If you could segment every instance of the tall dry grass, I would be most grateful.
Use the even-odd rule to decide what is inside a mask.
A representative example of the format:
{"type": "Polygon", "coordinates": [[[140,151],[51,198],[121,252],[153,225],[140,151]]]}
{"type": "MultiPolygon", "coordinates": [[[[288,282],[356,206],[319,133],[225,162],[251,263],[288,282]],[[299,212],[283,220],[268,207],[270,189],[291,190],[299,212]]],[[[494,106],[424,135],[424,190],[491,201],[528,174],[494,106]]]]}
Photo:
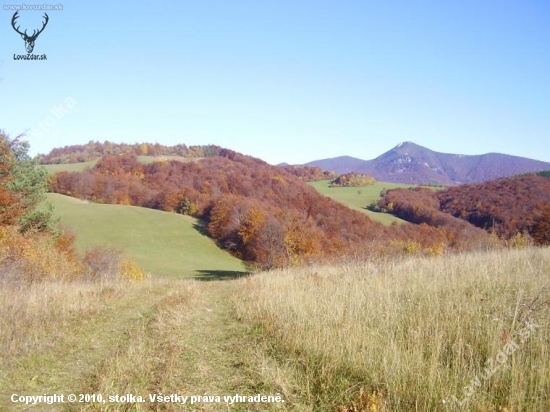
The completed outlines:
{"type": "Polygon", "coordinates": [[[244,297],[237,302],[239,317],[256,323],[265,336],[273,354],[286,364],[292,364],[298,374],[304,374],[303,385],[296,389],[317,410],[426,411],[430,410],[533,411],[550,410],[550,249],[504,250],[439,257],[351,263],[338,266],[295,268],[270,272],[240,280],[244,297]],[[539,326],[527,336],[525,322],[533,322],[539,326]],[[499,351],[508,352],[510,356],[499,355],[499,351]]]}
{"type": "Polygon", "coordinates": [[[75,325],[79,325],[83,320],[90,319],[107,308],[112,302],[129,293],[129,288],[133,291],[143,286],[118,283],[103,283],[75,282],[71,283],[55,282],[44,282],[24,285],[3,284],[0,288],[0,362],[8,369],[11,364],[24,356],[56,346],[68,336],[73,334],[75,325]]]}
{"type": "MultiPolygon", "coordinates": [[[[186,333],[187,312],[197,300],[199,284],[195,281],[157,280],[148,279],[143,282],[46,282],[27,284],[0,284],[0,410],[21,410],[23,406],[10,402],[10,394],[16,392],[24,394],[62,393],[145,394],[153,390],[164,391],[169,382],[171,393],[179,390],[172,380],[185,374],[185,369],[176,370],[172,360],[179,352],[179,338],[186,333]]],[[[67,410],[65,405],[42,405],[35,406],[37,410],[67,410]]],[[[111,405],[108,410],[132,410],[135,405],[111,405]]],[[[88,404],[73,410],[107,410],[97,405],[88,404]]]]}

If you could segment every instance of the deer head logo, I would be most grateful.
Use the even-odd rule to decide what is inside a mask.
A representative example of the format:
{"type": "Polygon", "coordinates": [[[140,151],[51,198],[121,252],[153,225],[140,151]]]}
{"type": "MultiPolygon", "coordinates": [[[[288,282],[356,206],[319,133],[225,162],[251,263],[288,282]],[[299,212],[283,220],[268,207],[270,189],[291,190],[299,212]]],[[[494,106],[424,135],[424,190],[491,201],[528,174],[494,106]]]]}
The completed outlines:
{"type": "Polygon", "coordinates": [[[45,12],[45,21],[42,28],[38,32],[34,30],[32,35],[30,36],[27,35],[27,29],[24,33],[18,30],[20,26],[16,27],[15,28],[16,20],[18,17],[18,11],[16,11],[12,18],[12,26],[17,33],[21,35],[21,36],[25,42],[25,46],[28,53],[32,53],[34,48],[35,42],[40,33],[44,30],[49,20],[48,16],[45,12]]]}

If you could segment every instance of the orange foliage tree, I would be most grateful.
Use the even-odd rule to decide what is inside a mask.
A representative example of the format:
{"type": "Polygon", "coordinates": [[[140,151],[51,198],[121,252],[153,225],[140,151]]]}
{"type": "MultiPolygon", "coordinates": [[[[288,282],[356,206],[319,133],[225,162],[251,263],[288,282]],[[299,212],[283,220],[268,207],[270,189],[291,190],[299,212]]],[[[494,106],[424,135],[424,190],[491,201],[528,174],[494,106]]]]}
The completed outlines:
{"type": "Polygon", "coordinates": [[[541,216],[537,222],[534,227],[532,236],[534,240],[537,244],[544,245],[550,245],[550,204],[547,204],[543,210],[541,216]]]}

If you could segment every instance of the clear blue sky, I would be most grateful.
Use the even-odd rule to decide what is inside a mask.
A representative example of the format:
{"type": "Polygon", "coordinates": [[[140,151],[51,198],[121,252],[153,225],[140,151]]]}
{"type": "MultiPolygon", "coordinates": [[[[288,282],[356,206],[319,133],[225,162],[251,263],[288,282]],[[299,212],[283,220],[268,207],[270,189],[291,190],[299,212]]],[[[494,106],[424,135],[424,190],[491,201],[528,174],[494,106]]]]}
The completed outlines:
{"type": "MultiPolygon", "coordinates": [[[[550,161],[550,1],[537,1],[322,1],[210,1],[118,2],[61,0],[63,11],[48,11],[49,23],[36,42],[33,54],[47,54],[47,61],[15,61],[13,54],[25,54],[24,41],[10,26],[14,11],[0,10],[0,127],[13,136],[27,129],[33,153],[49,151],[53,147],[85,143],[91,140],[200,144],[216,144],[272,162],[300,163],[344,154],[370,160],[403,141],[411,141],[438,151],[468,154],[500,152],[550,161]],[[68,96],[77,104],[51,127],[39,128],[68,96]]],[[[21,11],[17,24],[31,32],[41,26],[43,11],[21,11]]],[[[44,0],[25,0],[25,4],[44,4],[44,0]]],[[[10,0],[2,0],[2,5],[15,4],[10,0]]]]}

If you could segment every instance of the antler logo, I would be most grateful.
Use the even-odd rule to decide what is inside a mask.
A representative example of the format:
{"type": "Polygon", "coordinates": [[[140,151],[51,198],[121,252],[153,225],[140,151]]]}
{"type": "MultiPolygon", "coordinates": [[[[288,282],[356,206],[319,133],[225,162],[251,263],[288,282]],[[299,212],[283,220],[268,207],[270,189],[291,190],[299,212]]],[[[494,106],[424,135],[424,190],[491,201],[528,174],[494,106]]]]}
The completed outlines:
{"type": "Polygon", "coordinates": [[[48,16],[45,12],[45,21],[42,28],[38,32],[34,30],[32,35],[30,36],[27,35],[27,29],[23,34],[19,29],[20,26],[16,27],[15,28],[16,20],[18,17],[18,11],[16,11],[12,18],[12,26],[17,33],[21,35],[21,36],[25,42],[25,46],[28,53],[32,53],[34,48],[35,42],[40,33],[44,30],[49,20],[48,16]]]}

